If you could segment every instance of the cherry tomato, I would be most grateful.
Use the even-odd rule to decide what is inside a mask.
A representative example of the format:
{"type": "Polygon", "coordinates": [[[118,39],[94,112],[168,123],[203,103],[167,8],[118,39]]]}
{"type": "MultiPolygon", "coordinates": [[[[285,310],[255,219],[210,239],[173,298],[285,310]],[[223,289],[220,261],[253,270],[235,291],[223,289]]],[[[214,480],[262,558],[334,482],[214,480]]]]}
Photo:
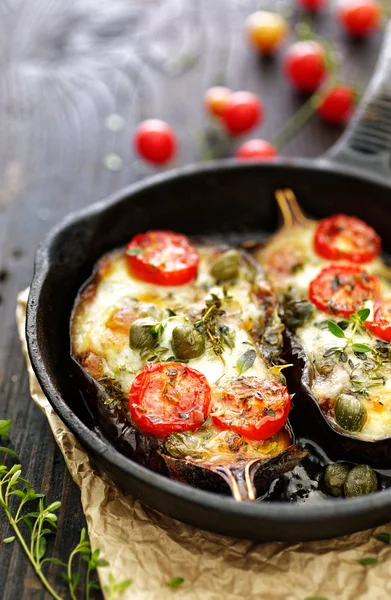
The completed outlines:
{"type": "Polygon", "coordinates": [[[145,432],[164,437],[174,432],[196,430],[204,421],[208,413],[210,398],[210,388],[204,375],[198,371],[182,363],[168,362],[146,365],[134,380],[129,393],[129,408],[134,423],[145,432]]]}
{"type": "Polygon", "coordinates": [[[326,62],[325,53],[321,45],[315,41],[300,41],[295,43],[290,47],[285,55],[283,64],[285,73],[288,79],[295,88],[301,92],[314,92],[320,85],[326,74],[326,62]]]}
{"type": "Polygon", "coordinates": [[[177,142],[175,134],[172,128],[166,122],[156,119],[152,119],[141,122],[135,131],[134,140],[135,149],[144,160],[157,164],[162,164],[172,159],[176,150],[177,142]]]}
{"type": "Polygon", "coordinates": [[[186,236],[168,231],[150,231],[144,234],[137,234],[127,245],[126,252],[129,268],[133,276],[140,280],[155,284],[169,286],[181,285],[191,282],[197,275],[199,255],[186,236]]]}
{"type": "Polygon", "coordinates": [[[249,130],[259,123],[263,117],[263,104],[253,93],[241,91],[243,92],[235,92],[230,95],[221,116],[224,124],[229,133],[233,135],[239,135],[249,130]]]}
{"type": "Polygon", "coordinates": [[[268,55],[272,54],[280,47],[287,37],[289,30],[286,20],[280,14],[264,11],[257,11],[250,15],[246,22],[246,28],[249,39],[255,48],[268,55]]]}
{"type": "Polygon", "coordinates": [[[212,87],[207,90],[204,96],[204,104],[208,112],[213,115],[219,117],[221,116],[226,106],[228,99],[232,92],[229,88],[220,86],[215,86],[217,87],[212,87]]]}
{"type": "Polygon", "coordinates": [[[297,0],[298,5],[307,10],[315,12],[324,6],[327,0],[297,0]]]}
{"type": "Polygon", "coordinates": [[[314,280],[310,282],[309,293],[309,299],[314,304],[322,311],[333,314],[348,317],[359,309],[363,307],[365,301],[375,297],[377,289],[377,281],[375,277],[369,274],[363,269],[355,265],[332,265],[324,268],[314,280]]]}
{"type": "Polygon", "coordinates": [[[342,214],[337,214],[319,221],[315,233],[314,243],[316,252],[321,256],[330,260],[345,260],[356,263],[365,263],[371,261],[379,255],[381,248],[381,240],[372,227],[356,217],[342,214]]]}
{"type": "Polygon", "coordinates": [[[348,34],[354,37],[368,37],[371,33],[379,28],[382,18],[382,12],[380,4],[374,0],[344,0],[339,7],[338,12],[338,18],[342,26],[348,34]]]}
{"type": "Polygon", "coordinates": [[[391,342],[391,298],[380,301],[375,311],[373,321],[366,321],[364,325],[371,333],[377,337],[386,341],[391,342]]]}
{"type": "Polygon", "coordinates": [[[241,377],[231,382],[230,386],[221,400],[214,403],[211,411],[213,422],[220,428],[224,430],[229,429],[238,433],[251,440],[264,440],[274,435],[285,425],[290,409],[290,396],[286,387],[275,381],[263,380],[256,377],[241,377]]]}
{"type": "Polygon", "coordinates": [[[277,149],[269,142],[265,140],[259,139],[252,139],[242,144],[236,151],[235,156],[240,159],[249,160],[259,160],[271,158],[276,157],[278,154],[277,149]]]}
{"type": "Polygon", "coordinates": [[[329,123],[345,123],[349,118],[353,110],[355,102],[355,92],[352,87],[345,85],[339,84],[328,90],[322,98],[317,110],[323,120],[329,123]]]}

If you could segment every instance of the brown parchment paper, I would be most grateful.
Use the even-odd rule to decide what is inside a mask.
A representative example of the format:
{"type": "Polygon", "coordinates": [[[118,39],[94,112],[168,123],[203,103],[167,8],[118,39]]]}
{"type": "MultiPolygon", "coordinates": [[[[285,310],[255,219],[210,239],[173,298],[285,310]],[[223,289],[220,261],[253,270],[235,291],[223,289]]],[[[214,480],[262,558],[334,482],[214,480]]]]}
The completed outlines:
{"type": "Polygon", "coordinates": [[[332,540],[296,544],[278,543],[256,544],[252,542],[233,539],[198,530],[162,515],[144,506],[123,493],[102,473],[92,466],[87,455],[71,433],[57,416],[46,399],[33,372],[27,353],[25,334],[25,318],[28,289],[18,296],[17,321],[22,346],[26,359],[32,398],[45,414],[71,474],[81,491],[81,499],[87,522],[92,549],[100,547],[103,557],[110,561],[110,567],[100,568],[99,576],[103,587],[106,583],[110,571],[118,582],[128,578],[134,579],[131,587],[121,596],[121,600],[237,600],[304,600],[308,598],[334,600],[389,600],[391,596],[391,547],[373,538],[373,534],[382,531],[391,532],[391,525],[332,540]],[[186,581],[174,591],[166,583],[174,577],[183,577],[186,581]],[[376,557],[378,562],[372,566],[362,566],[355,561],[365,557],[376,557]]]}

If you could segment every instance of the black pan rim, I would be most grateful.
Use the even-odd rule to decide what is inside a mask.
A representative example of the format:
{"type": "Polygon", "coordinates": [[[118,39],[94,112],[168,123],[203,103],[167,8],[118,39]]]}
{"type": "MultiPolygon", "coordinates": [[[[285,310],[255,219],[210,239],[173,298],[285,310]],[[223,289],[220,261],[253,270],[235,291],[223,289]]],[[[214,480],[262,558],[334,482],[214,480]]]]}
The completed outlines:
{"type": "Polygon", "coordinates": [[[103,459],[136,480],[195,506],[224,513],[228,517],[236,518],[245,517],[279,524],[323,522],[355,516],[359,517],[370,511],[391,508],[391,489],[382,491],[370,496],[340,500],[336,499],[324,504],[292,504],[286,503],[238,502],[227,496],[223,496],[191,487],[169,479],[142,466],[128,458],[115,449],[110,443],[106,443],[92,431],[73,413],[48,376],[41,352],[37,335],[36,325],[40,294],[50,269],[50,250],[56,238],[60,233],[80,220],[104,210],[128,197],[171,180],[196,175],[207,175],[229,169],[240,171],[258,168],[278,169],[279,167],[329,171],[391,188],[390,182],[387,178],[372,174],[363,174],[362,170],[352,167],[337,165],[330,159],[324,158],[315,161],[308,159],[278,159],[265,163],[248,162],[240,163],[233,159],[190,165],[165,172],[145,179],[120,190],[104,200],[99,201],[71,214],[52,229],[37,250],[33,278],[30,289],[27,307],[26,332],[28,352],[34,371],[45,394],[56,413],[87,450],[103,459]]]}

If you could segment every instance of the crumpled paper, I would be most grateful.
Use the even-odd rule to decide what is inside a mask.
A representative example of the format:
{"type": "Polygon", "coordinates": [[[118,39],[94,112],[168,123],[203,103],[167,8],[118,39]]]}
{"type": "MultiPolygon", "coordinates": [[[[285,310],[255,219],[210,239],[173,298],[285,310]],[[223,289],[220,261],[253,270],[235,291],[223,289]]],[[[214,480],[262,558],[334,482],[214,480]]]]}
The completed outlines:
{"type": "Polygon", "coordinates": [[[253,542],[234,539],[199,530],[160,514],[126,495],[103,473],[93,467],[86,453],[56,414],[42,392],[28,358],[25,335],[25,318],[28,289],[18,296],[17,321],[22,346],[26,359],[32,398],[45,414],[71,474],[81,491],[81,499],[88,526],[92,549],[100,547],[102,556],[110,561],[110,568],[99,568],[99,575],[102,586],[106,585],[110,571],[118,582],[131,577],[134,583],[121,595],[121,600],[217,600],[303,600],[307,599],[348,600],[388,600],[391,596],[391,546],[375,540],[373,535],[382,531],[391,532],[390,525],[332,540],[296,544],[280,543],[257,544],[253,542]],[[175,590],[166,585],[173,577],[184,577],[184,583],[175,590]],[[377,564],[369,566],[359,565],[356,560],[375,556],[377,564]]]}

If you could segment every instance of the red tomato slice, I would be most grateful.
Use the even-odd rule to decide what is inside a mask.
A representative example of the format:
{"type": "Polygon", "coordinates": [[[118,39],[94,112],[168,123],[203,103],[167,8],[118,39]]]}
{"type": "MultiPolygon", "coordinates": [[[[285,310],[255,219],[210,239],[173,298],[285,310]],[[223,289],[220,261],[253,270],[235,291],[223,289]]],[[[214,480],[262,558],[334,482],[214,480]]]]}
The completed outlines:
{"type": "Polygon", "coordinates": [[[129,406],[131,415],[135,424],[143,431],[163,438],[171,433],[197,429],[204,421],[208,413],[210,401],[210,388],[204,375],[182,363],[168,362],[146,365],[134,380],[129,393],[129,406]]]}
{"type": "Polygon", "coordinates": [[[133,276],[139,279],[150,283],[167,286],[183,285],[196,278],[199,261],[199,255],[186,236],[168,231],[150,231],[144,234],[138,234],[130,241],[126,249],[126,253],[130,270],[133,276]]]}
{"type": "Polygon", "coordinates": [[[381,302],[375,311],[373,321],[366,321],[364,324],[367,329],[375,336],[381,339],[386,341],[391,342],[391,298],[381,302]]]}
{"type": "Polygon", "coordinates": [[[340,260],[344,259],[356,263],[364,263],[369,262],[375,258],[380,253],[381,247],[380,237],[376,233],[371,227],[356,217],[338,214],[324,219],[319,222],[315,234],[315,250],[321,256],[330,260],[340,260]]]}
{"type": "Polygon", "coordinates": [[[215,425],[224,430],[229,429],[235,431],[248,439],[257,441],[266,439],[277,433],[286,423],[290,408],[290,397],[287,388],[275,381],[263,380],[256,377],[240,377],[233,381],[221,400],[215,402],[212,411],[212,418],[215,425]]]}
{"type": "Polygon", "coordinates": [[[363,307],[364,302],[375,297],[377,289],[377,279],[358,266],[354,265],[332,265],[323,269],[315,279],[310,283],[309,292],[309,299],[319,309],[326,312],[347,317],[363,307]]]}

